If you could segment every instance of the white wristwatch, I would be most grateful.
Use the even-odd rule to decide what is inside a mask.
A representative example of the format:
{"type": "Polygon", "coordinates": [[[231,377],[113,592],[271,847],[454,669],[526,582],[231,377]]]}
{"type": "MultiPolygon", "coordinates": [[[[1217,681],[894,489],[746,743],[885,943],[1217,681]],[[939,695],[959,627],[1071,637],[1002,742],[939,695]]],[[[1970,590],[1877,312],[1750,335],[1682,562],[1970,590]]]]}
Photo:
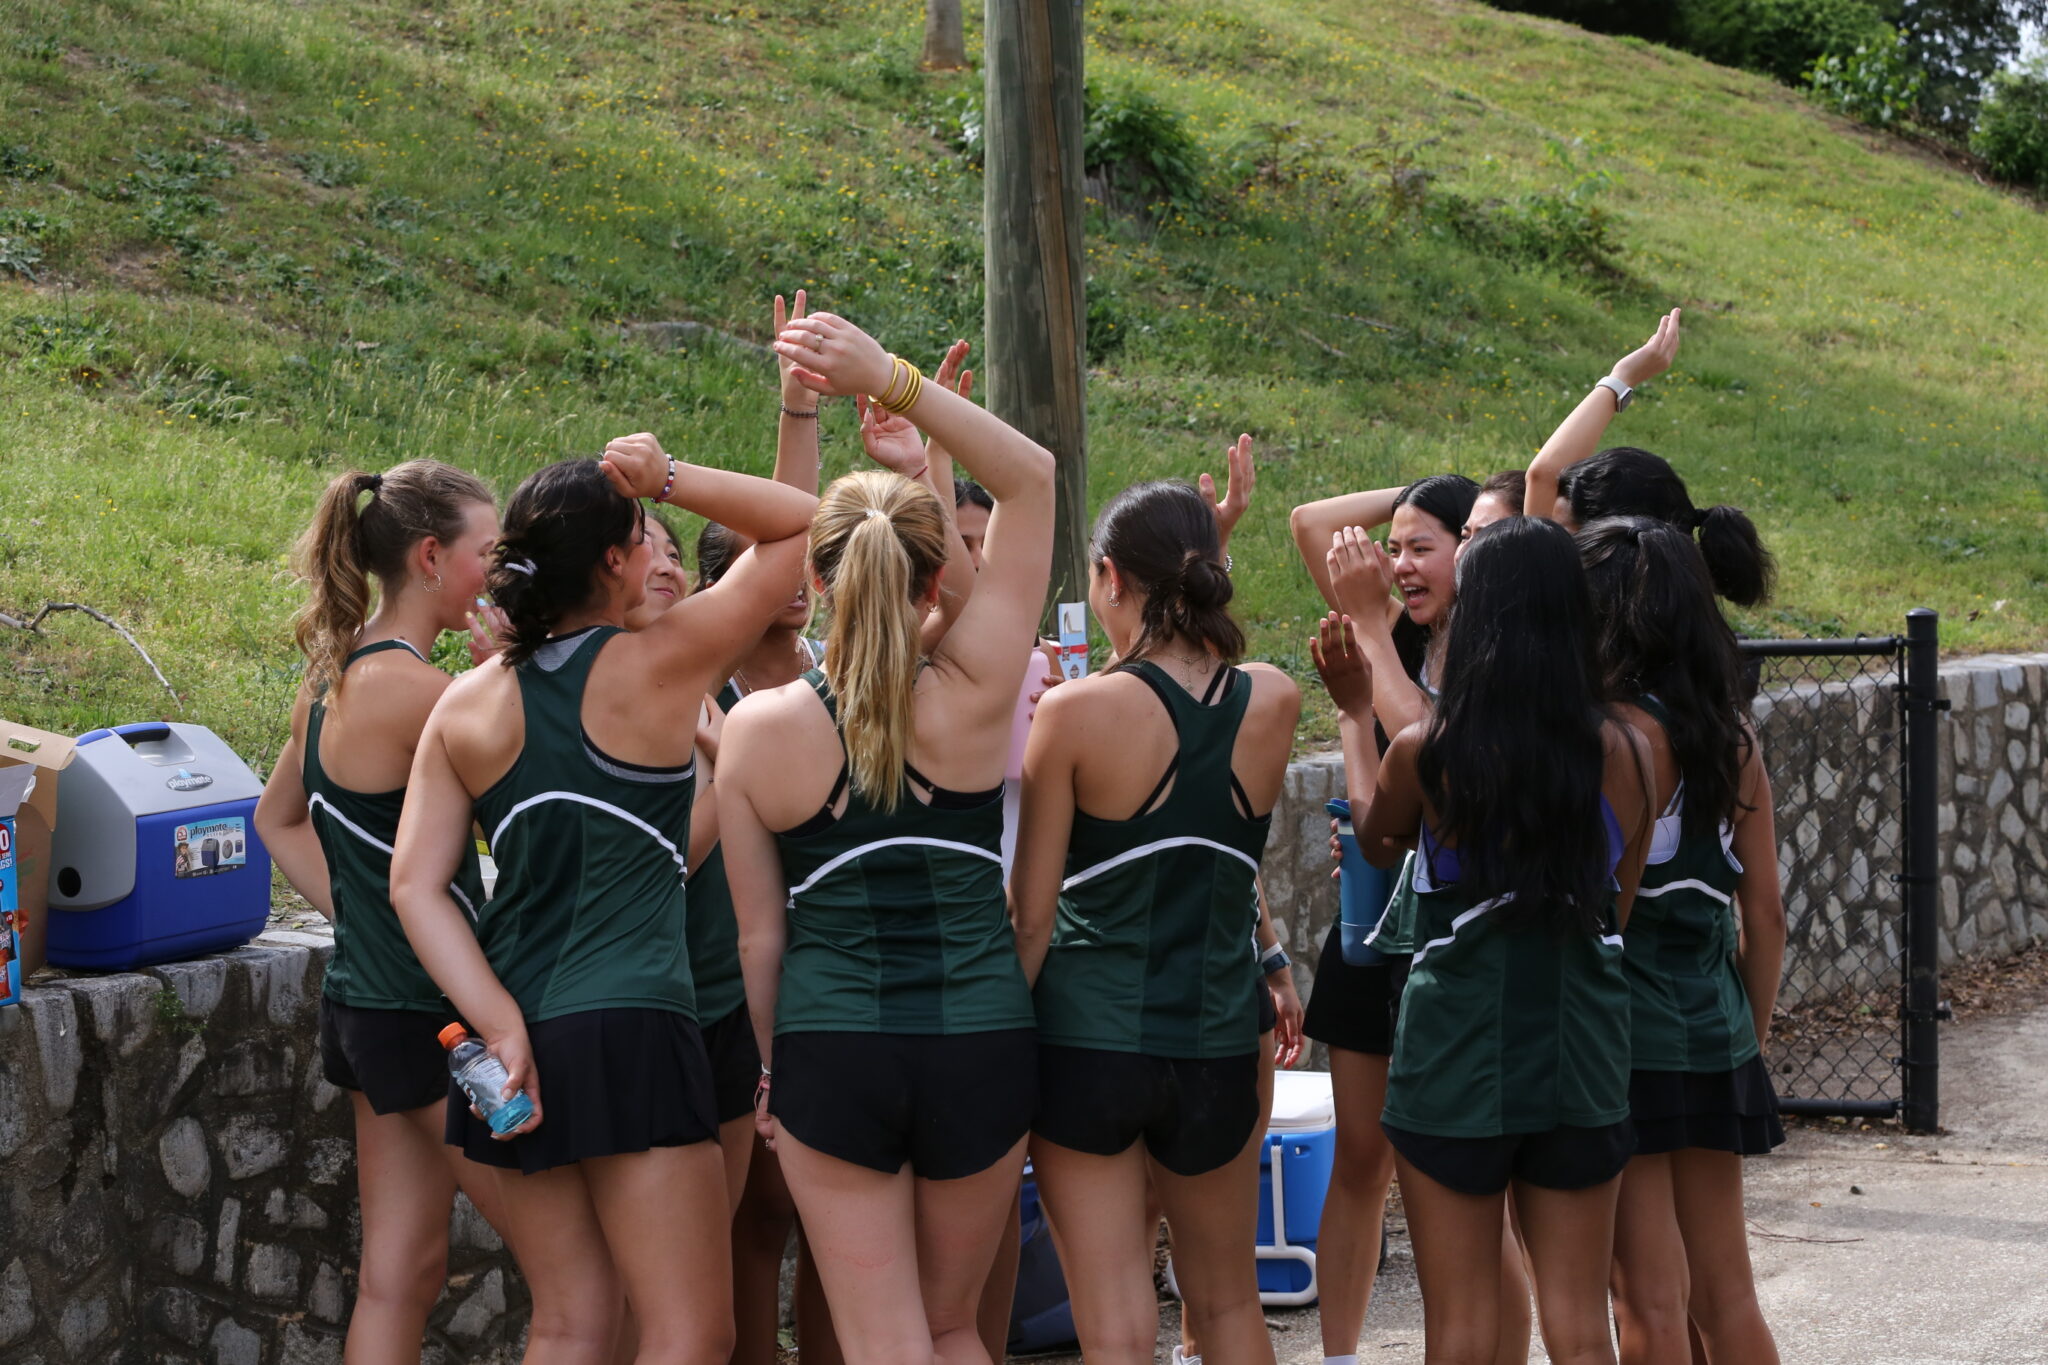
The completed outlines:
{"type": "Polygon", "coordinates": [[[1608,388],[1616,397],[1616,413],[1626,410],[1633,400],[1634,392],[1633,388],[1611,374],[1597,381],[1596,387],[1608,388]]]}

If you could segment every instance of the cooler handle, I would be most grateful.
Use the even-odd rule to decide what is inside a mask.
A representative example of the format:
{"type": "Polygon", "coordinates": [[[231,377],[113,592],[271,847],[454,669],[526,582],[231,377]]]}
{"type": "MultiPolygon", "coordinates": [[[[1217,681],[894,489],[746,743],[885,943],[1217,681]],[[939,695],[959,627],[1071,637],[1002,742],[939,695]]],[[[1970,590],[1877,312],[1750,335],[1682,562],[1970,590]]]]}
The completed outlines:
{"type": "Polygon", "coordinates": [[[166,740],[172,737],[170,726],[163,722],[141,722],[109,728],[97,729],[82,736],[77,740],[75,747],[81,747],[111,736],[120,737],[132,747],[138,743],[166,740]]]}

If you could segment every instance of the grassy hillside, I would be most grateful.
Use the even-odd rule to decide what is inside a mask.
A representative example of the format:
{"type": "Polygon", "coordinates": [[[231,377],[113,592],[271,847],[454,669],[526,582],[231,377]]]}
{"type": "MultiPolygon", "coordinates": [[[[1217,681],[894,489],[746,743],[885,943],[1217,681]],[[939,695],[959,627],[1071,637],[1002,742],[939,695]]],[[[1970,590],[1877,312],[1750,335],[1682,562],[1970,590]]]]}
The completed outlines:
{"type": "MultiPolygon", "coordinates": [[[[132,625],[201,718],[267,765],[295,682],[285,549],[333,472],[428,454],[476,468],[506,490],[534,466],[644,427],[698,459],[765,469],[775,402],[766,362],[717,343],[666,353],[621,340],[621,323],[691,318],[760,341],[770,293],[803,287],[914,356],[980,331],[980,176],[951,139],[975,76],[918,73],[916,0],[529,2],[0,0],[0,480],[0,612],[83,600],[132,625]]],[[[1091,76],[1107,100],[1146,94],[1185,117],[1199,144],[1199,183],[1159,219],[1098,209],[1090,215],[1092,493],[1098,499],[1136,477],[1195,473],[1240,428],[1260,439],[1260,500],[1235,549],[1256,652],[1298,668],[1315,599],[1286,542],[1285,509],[1297,500],[1452,468],[1476,474],[1521,463],[1586,386],[1672,302],[1689,309],[1681,364],[1612,433],[1673,457],[1701,499],[1747,505],[1783,561],[1781,601],[1741,623],[1764,633],[1887,631],[1916,603],[1941,608],[1951,649],[2036,646],[2048,633],[2048,218],[1747,74],[1454,0],[1098,0],[1089,6],[1091,76]]],[[[169,701],[111,632],[74,614],[34,637],[0,629],[0,714],[64,730],[164,714],[169,701]]],[[[849,464],[853,422],[842,404],[824,422],[832,469],[849,464]]]]}

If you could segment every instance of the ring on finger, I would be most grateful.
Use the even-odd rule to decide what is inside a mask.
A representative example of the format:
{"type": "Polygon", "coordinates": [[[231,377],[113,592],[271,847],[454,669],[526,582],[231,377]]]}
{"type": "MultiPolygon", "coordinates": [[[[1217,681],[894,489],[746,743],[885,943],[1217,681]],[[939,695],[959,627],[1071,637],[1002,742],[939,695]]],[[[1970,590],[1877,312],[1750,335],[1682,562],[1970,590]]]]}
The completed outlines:
{"type": "Polygon", "coordinates": [[[822,353],[823,347],[823,337],[815,334],[812,335],[812,349],[816,352],[822,353]]]}

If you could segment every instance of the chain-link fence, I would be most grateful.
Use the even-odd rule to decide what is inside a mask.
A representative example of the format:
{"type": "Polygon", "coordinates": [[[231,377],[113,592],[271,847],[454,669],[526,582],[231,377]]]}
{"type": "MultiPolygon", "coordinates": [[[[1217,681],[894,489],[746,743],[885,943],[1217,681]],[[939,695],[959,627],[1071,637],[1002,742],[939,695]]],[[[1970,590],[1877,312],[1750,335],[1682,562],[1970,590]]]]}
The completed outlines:
{"type": "Polygon", "coordinates": [[[1932,885],[1932,715],[1924,726],[1914,723],[1916,691],[1934,689],[1933,618],[1912,620],[1915,664],[1924,652],[1926,665],[1908,677],[1909,639],[1903,636],[1839,640],[1746,640],[1741,645],[1762,705],[1755,708],[1766,766],[1772,782],[1788,938],[1783,981],[1767,1059],[1787,1112],[1891,1116],[1907,1105],[1909,1125],[1932,1127],[1932,1030],[1912,1031],[1907,987],[1920,971],[1932,1011],[1933,930],[1915,934],[1912,910],[1917,871],[1932,885]],[[1925,792],[1914,793],[1914,746],[1929,748],[1925,792]],[[1913,868],[1915,820],[1927,822],[1925,868],[1913,868]],[[1916,1076],[1924,1113],[1910,1104],[1908,1072],[1916,1076]]]}

